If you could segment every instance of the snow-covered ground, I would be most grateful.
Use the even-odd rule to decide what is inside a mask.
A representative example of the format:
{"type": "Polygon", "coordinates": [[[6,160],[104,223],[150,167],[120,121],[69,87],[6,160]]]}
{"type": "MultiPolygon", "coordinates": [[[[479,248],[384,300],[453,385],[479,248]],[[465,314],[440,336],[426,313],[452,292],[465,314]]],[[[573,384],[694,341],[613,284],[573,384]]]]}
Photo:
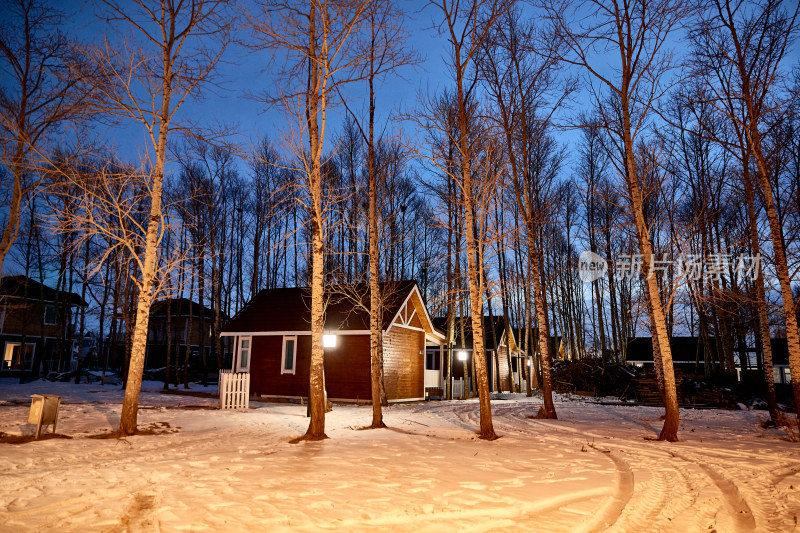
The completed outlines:
{"type": "Polygon", "coordinates": [[[158,383],[146,383],[139,417],[140,427],[157,433],[119,440],[86,438],[117,427],[122,392],[116,387],[43,382],[21,385],[0,378],[0,432],[19,435],[33,432],[26,422],[30,393],[49,393],[63,396],[58,432],[74,438],[0,445],[0,531],[351,531],[559,531],[795,531],[800,510],[800,444],[789,442],[781,431],[763,429],[757,424],[764,412],[704,410],[683,410],[679,444],[656,442],[662,409],[599,405],[590,400],[559,398],[556,404],[560,421],[527,419],[538,411],[539,401],[515,394],[493,402],[495,430],[503,437],[493,442],[477,440],[478,406],[475,400],[392,406],[384,411],[389,430],[357,431],[370,421],[370,406],[338,406],[326,417],[328,441],[289,444],[306,429],[305,406],[252,402],[248,412],[219,411],[213,398],[157,394],[158,383]]]}

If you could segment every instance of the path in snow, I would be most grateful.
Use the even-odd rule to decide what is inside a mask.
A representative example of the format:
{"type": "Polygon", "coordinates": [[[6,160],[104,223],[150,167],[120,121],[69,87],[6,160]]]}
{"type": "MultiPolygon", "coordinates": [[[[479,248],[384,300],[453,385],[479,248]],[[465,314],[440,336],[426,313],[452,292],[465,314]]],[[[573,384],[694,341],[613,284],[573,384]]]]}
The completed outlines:
{"type": "Polygon", "coordinates": [[[247,413],[191,408],[215,405],[212,399],[143,393],[140,427],[153,427],[162,434],[117,440],[95,440],[84,436],[114,428],[122,393],[87,385],[51,384],[13,385],[0,379],[0,431],[18,434],[31,428],[20,425],[27,414],[26,395],[47,390],[65,396],[59,432],[75,437],[20,445],[0,445],[0,531],[170,531],[193,530],[309,531],[332,530],[361,531],[497,531],[515,527],[545,531],[793,531],[800,509],[800,455],[797,444],[781,440],[779,431],[760,429],[755,412],[682,411],[681,442],[673,444],[644,440],[658,435],[660,410],[654,408],[605,406],[562,398],[557,403],[560,421],[528,419],[538,411],[538,402],[517,394],[493,403],[495,430],[503,437],[490,443],[476,439],[479,406],[475,400],[392,406],[384,411],[389,430],[356,431],[370,420],[370,407],[336,406],[327,418],[328,441],[292,445],[287,442],[306,430],[305,408],[297,405],[255,403],[247,413]]]}

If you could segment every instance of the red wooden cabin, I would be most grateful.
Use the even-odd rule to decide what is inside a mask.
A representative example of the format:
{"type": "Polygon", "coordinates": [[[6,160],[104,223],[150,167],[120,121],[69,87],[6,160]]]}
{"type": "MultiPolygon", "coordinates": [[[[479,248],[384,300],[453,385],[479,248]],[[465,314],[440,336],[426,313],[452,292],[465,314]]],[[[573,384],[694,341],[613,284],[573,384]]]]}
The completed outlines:
{"type": "MultiPolygon", "coordinates": [[[[222,329],[222,335],[235,338],[233,369],[239,372],[250,372],[250,394],[276,398],[300,398],[308,396],[311,343],[310,320],[310,290],[306,288],[263,289],[222,329]]],[[[441,359],[444,335],[433,326],[416,282],[381,283],[384,297],[383,330],[384,383],[388,401],[410,401],[426,399],[426,389],[440,388],[442,384],[442,370],[426,370],[426,347],[437,346],[441,359]]],[[[328,293],[325,320],[325,378],[327,395],[332,400],[370,400],[370,341],[367,286],[333,287],[328,293]]]]}

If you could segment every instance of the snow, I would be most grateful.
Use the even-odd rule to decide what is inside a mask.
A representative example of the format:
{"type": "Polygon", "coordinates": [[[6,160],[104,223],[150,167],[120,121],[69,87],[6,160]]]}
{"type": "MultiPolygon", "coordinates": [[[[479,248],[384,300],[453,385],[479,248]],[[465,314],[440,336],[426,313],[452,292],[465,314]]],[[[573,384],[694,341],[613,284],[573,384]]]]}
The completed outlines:
{"type": "Polygon", "coordinates": [[[371,418],[370,406],[336,405],[326,419],[328,441],[288,443],[306,430],[305,407],[296,404],[251,402],[249,411],[220,411],[214,398],[159,393],[160,383],[145,382],[138,425],[155,433],[118,440],[86,438],[117,428],[122,394],[118,387],[42,382],[20,385],[13,380],[0,379],[0,431],[13,435],[31,434],[34,428],[25,424],[32,394],[49,393],[63,396],[58,432],[73,438],[0,445],[0,531],[210,531],[231,530],[254,531],[493,531],[517,526],[524,530],[559,531],[793,531],[800,509],[800,453],[784,432],[758,426],[766,413],[755,411],[683,410],[679,444],[653,441],[661,425],[661,408],[603,405],[586,398],[557,397],[558,421],[533,420],[541,400],[508,394],[493,403],[495,430],[503,437],[491,443],[477,439],[478,405],[474,400],[391,406],[383,411],[390,429],[359,431],[371,418]]]}

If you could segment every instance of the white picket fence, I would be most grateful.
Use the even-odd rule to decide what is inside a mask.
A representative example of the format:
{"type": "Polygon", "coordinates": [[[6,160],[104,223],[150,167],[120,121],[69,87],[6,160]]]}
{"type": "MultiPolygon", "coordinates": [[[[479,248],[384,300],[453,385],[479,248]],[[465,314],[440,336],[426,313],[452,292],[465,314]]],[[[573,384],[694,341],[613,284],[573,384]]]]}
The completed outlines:
{"type": "Polygon", "coordinates": [[[452,399],[460,399],[462,396],[464,388],[464,378],[458,379],[452,379],[452,399]]]}
{"type": "Polygon", "coordinates": [[[218,383],[220,398],[220,409],[249,409],[249,396],[250,374],[247,372],[235,372],[231,370],[221,370],[218,383]]]}

